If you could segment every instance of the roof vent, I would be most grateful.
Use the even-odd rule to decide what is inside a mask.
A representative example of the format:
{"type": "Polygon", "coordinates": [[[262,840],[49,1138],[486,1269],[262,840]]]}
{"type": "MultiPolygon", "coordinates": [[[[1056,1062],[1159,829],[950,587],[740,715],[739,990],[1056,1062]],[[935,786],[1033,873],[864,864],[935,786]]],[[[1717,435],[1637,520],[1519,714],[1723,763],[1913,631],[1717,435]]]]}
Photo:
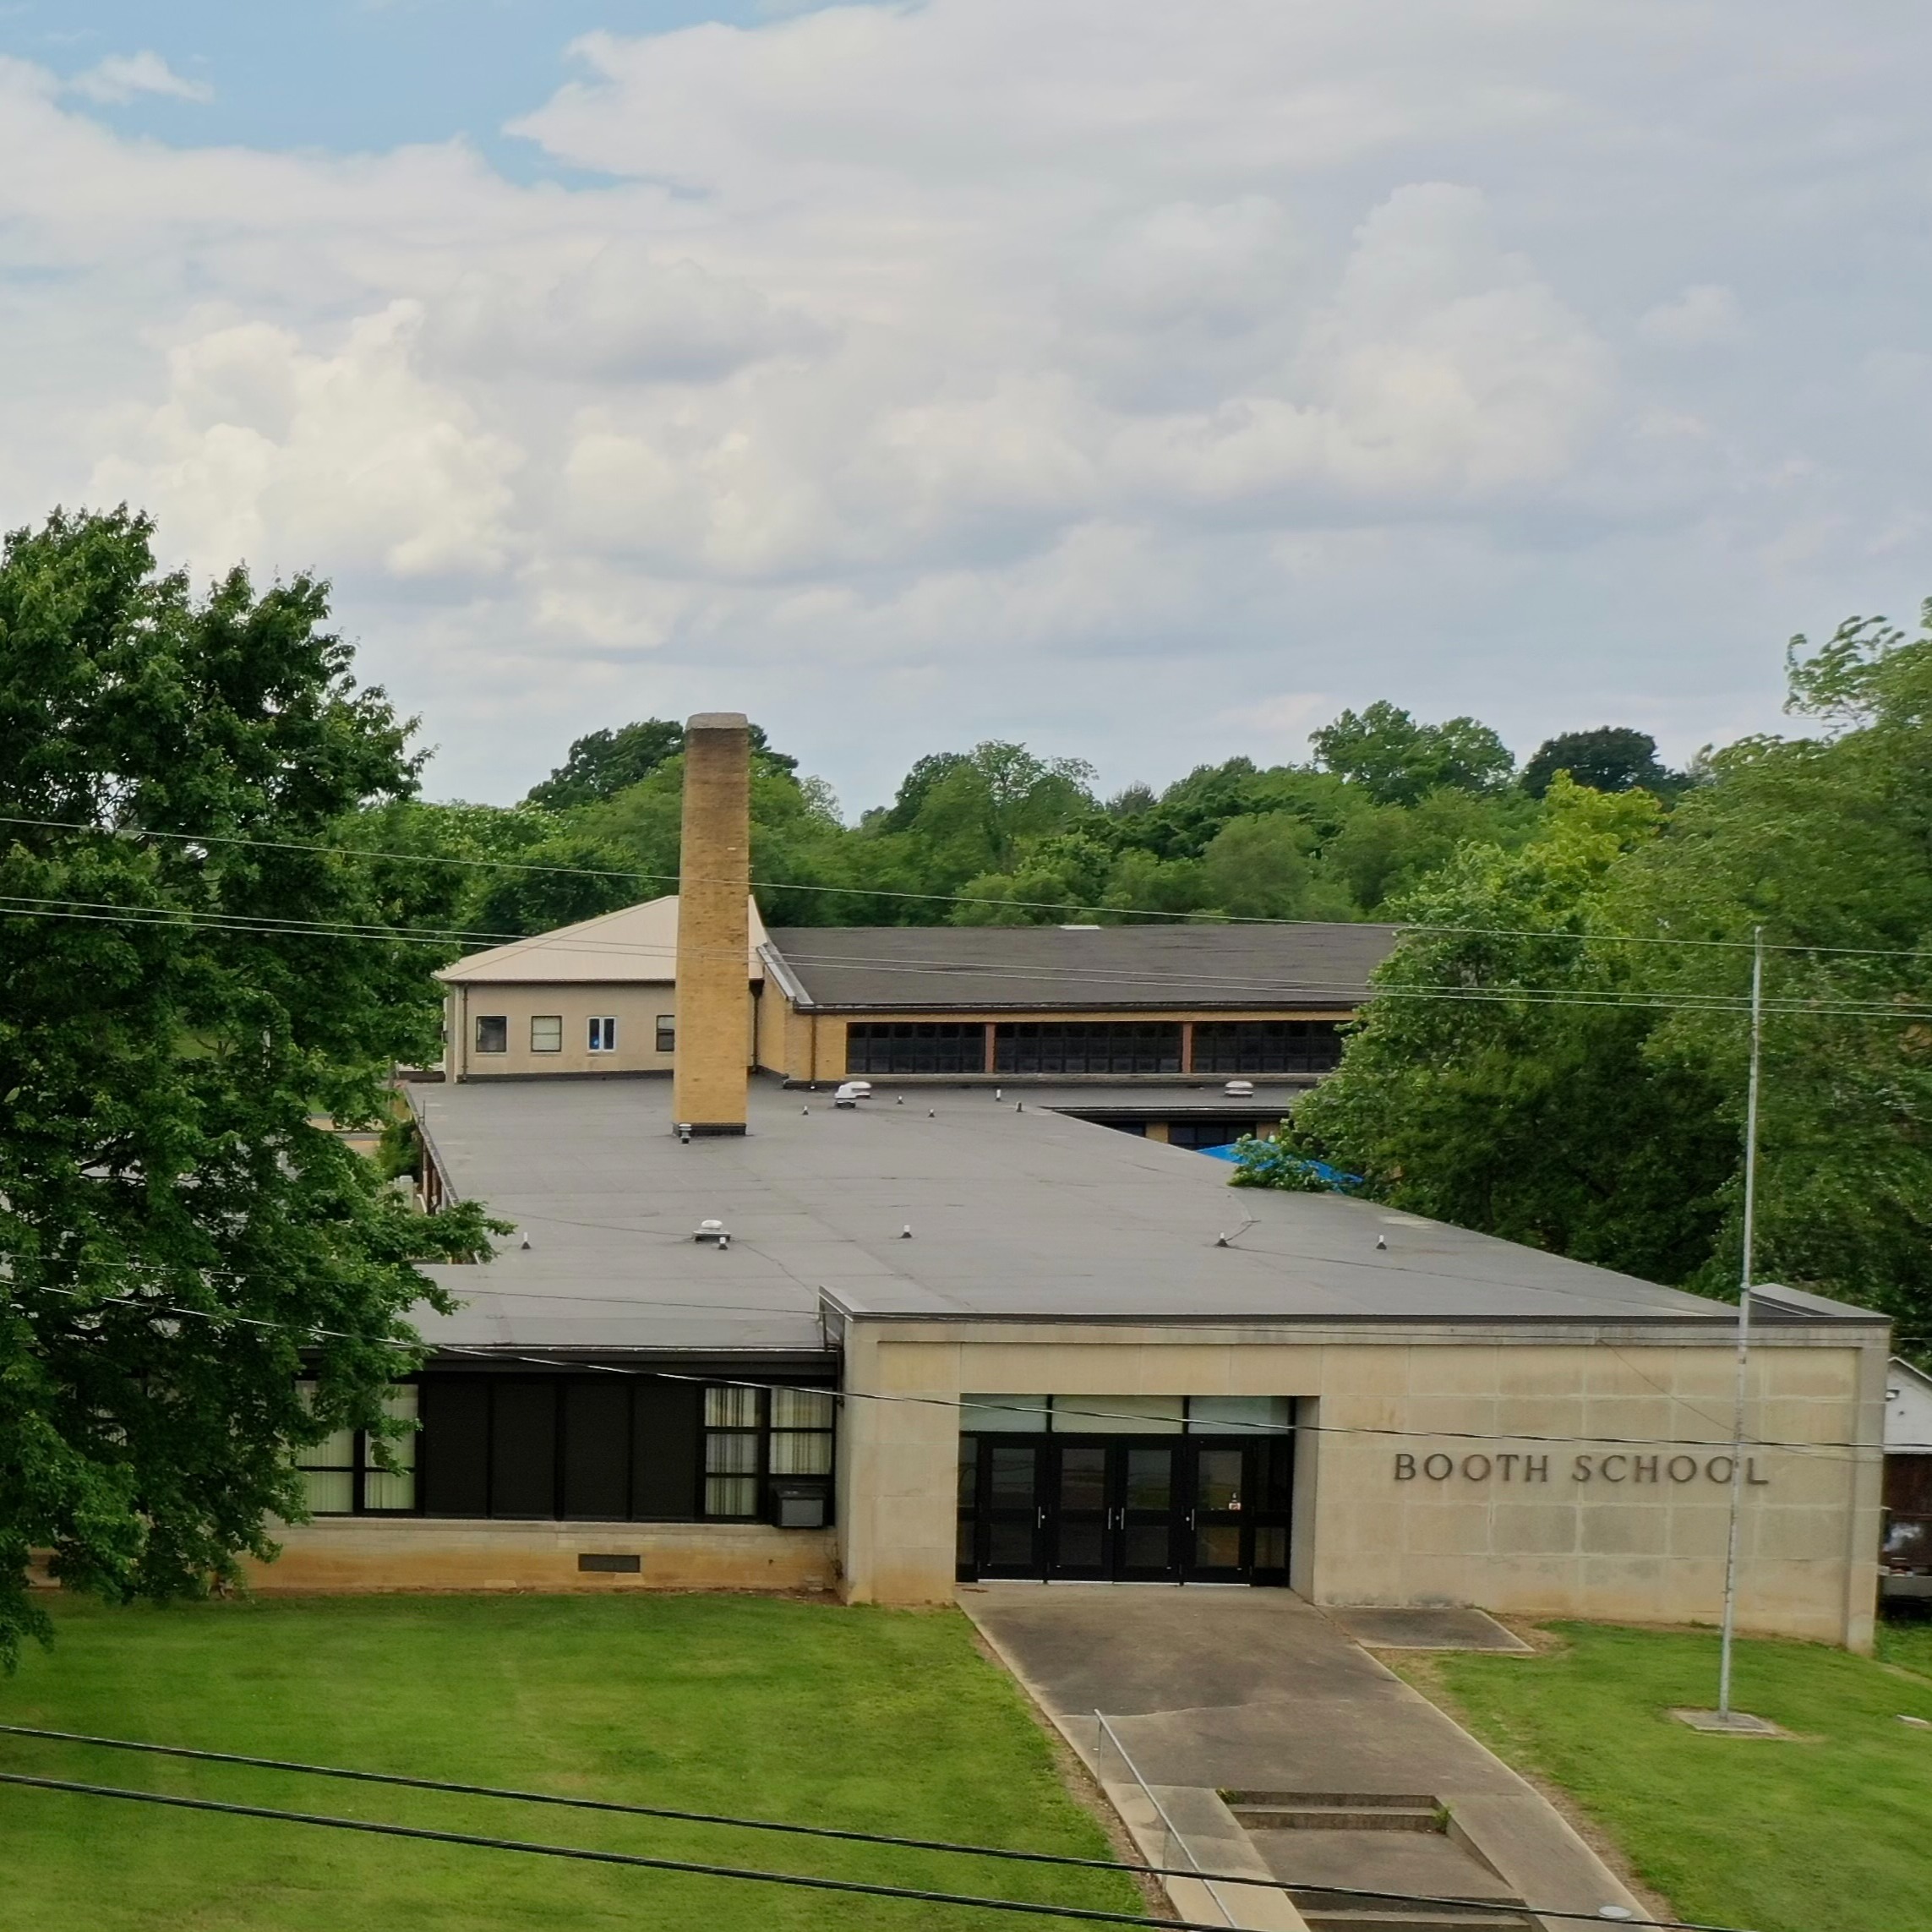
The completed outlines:
{"type": "Polygon", "coordinates": [[[1227,1097],[1247,1099],[1253,1097],[1255,1090],[1253,1082],[1243,1079],[1231,1079],[1225,1083],[1223,1091],[1227,1097]]]}
{"type": "Polygon", "coordinates": [[[849,1108],[855,1106],[860,1100],[871,1098],[872,1084],[865,1080],[854,1080],[843,1083],[836,1089],[833,1097],[833,1106],[849,1108]]]}
{"type": "Polygon", "coordinates": [[[1093,931],[1102,930],[1098,923],[1067,923],[1060,925],[1059,930],[1065,931],[1093,931]]]}
{"type": "Polygon", "coordinates": [[[730,1236],[722,1220],[713,1218],[707,1218],[701,1222],[694,1231],[693,1239],[698,1242],[711,1242],[722,1249],[729,1245],[730,1236]]]}

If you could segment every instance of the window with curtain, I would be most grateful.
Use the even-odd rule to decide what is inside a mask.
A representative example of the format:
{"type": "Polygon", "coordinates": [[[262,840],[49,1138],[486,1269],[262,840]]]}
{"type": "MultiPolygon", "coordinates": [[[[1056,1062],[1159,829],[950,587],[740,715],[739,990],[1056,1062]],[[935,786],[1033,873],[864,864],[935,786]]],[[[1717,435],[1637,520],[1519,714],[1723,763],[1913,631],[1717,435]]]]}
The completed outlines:
{"type": "MultiPolygon", "coordinates": [[[[295,1460],[302,1473],[304,1494],[308,1509],[314,1514],[347,1514],[354,1512],[357,1452],[357,1431],[344,1428],[336,1430],[320,1443],[297,1449],[295,1460]]],[[[299,1389],[305,1405],[313,1402],[313,1384],[304,1384],[299,1389]]]]}
{"type": "Polygon", "coordinates": [[[708,1518],[755,1519],[759,1513],[763,1440],[761,1391],[756,1389],[712,1387],[705,1389],[704,1514],[708,1518]]]}
{"type": "MultiPolygon", "coordinates": [[[[415,1431],[383,1443],[379,1460],[378,1438],[368,1432],[341,1427],[319,1443],[296,1452],[308,1509],[316,1515],[363,1514],[413,1514],[417,1509],[415,1431]]],[[[392,1385],[383,1400],[385,1415],[414,1425],[418,1417],[418,1391],[414,1384],[392,1385]]],[[[305,1405],[313,1404],[314,1384],[303,1381],[297,1389],[305,1405]]]]}
{"type": "Polygon", "coordinates": [[[821,1389],[781,1388],[771,1390],[768,1464],[772,1476],[826,1476],[832,1471],[835,1405],[832,1392],[821,1389]]]}
{"type": "Polygon", "coordinates": [[[417,1506],[416,1473],[418,1438],[414,1427],[418,1416],[418,1390],[415,1384],[392,1385],[384,1400],[384,1413],[391,1419],[412,1425],[407,1433],[381,1441],[364,1432],[361,1439],[362,1493],[358,1507],[363,1513],[413,1513],[417,1506]],[[378,1460],[379,1448],[388,1466],[378,1460]]]}
{"type": "Polygon", "coordinates": [[[563,1021],[560,1015],[532,1016],[530,1024],[530,1046],[532,1053],[557,1053],[562,1051],[563,1021]]]}

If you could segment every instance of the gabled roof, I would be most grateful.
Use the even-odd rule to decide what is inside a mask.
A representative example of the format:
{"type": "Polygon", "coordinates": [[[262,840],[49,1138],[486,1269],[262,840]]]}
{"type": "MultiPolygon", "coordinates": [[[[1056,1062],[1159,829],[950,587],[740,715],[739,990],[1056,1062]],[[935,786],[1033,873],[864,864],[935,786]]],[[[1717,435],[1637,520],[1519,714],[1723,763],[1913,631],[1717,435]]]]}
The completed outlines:
{"type": "Polygon", "coordinates": [[[800,1005],[822,1009],[985,1012],[990,1010],[1264,1009],[1352,1010],[1367,996],[1367,975],[1393,949],[1398,928],[1386,925],[1340,923],[1168,924],[1106,926],[791,928],[774,930],[770,941],[782,977],[795,981],[805,995],[800,1005]]]}
{"type": "MultiPolygon", "coordinates": [[[[434,975],[446,984],[601,983],[671,983],[675,980],[679,899],[673,894],[472,954],[434,975]]],[[[755,903],[748,902],[750,925],[749,979],[761,981],[764,969],[758,952],[767,938],[755,903]]]]}

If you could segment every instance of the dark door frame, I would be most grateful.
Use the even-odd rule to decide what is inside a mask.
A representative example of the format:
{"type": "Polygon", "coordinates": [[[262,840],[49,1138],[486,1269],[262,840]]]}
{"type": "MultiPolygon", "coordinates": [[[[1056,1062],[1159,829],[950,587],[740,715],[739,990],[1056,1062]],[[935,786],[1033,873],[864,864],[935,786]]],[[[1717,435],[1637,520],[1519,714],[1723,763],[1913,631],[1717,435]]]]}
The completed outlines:
{"type": "Polygon", "coordinates": [[[1157,1581],[1284,1585],[1287,1582],[1293,1438],[1218,1435],[1019,1434],[1000,1432],[962,1435],[958,1574],[961,1580],[1157,1581]],[[1165,1504],[1152,1501],[1158,1469],[1135,1470],[1136,1460],[1153,1456],[1168,1459],[1165,1504]]]}

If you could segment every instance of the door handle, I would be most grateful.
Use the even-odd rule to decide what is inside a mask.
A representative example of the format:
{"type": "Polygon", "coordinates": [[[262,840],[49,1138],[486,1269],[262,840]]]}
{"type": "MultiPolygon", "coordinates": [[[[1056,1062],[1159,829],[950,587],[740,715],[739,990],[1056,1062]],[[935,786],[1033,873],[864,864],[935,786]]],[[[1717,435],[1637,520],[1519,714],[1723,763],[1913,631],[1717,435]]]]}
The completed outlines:
{"type": "Polygon", "coordinates": [[[1036,1529],[1043,1529],[1046,1520],[1046,1510],[1045,1505],[1038,1505],[1036,1509],[1036,1529]]]}

